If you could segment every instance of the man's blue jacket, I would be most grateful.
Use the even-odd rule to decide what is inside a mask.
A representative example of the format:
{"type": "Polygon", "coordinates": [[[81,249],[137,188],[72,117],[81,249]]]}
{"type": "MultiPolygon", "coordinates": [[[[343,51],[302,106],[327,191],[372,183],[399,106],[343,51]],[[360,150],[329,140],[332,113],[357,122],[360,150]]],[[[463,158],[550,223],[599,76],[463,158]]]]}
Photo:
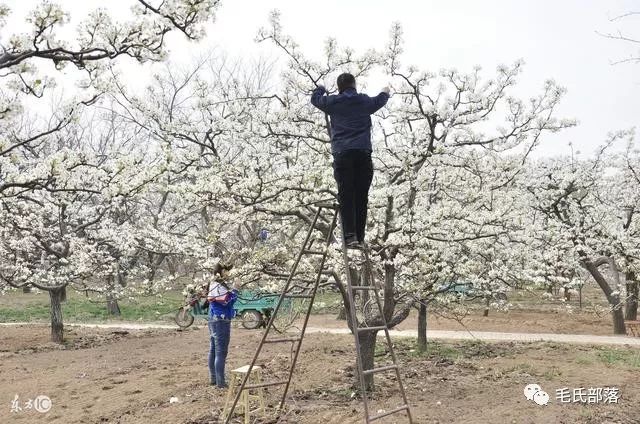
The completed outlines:
{"type": "Polygon", "coordinates": [[[342,94],[325,96],[326,89],[320,85],[312,92],[311,103],[316,107],[329,115],[331,119],[331,139],[332,153],[339,153],[347,150],[360,149],[372,151],[371,136],[371,120],[370,116],[385,105],[389,98],[389,94],[382,92],[374,97],[358,93],[355,88],[347,88],[342,94]]]}

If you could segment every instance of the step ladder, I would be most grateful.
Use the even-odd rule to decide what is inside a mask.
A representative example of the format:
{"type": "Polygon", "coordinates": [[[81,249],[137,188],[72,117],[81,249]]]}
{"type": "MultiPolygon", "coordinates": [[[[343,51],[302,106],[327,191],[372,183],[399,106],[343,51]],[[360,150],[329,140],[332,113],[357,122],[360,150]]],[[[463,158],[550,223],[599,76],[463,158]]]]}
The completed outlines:
{"type": "MultiPolygon", "coordinates": [[[[309,226],[306,236],[287,277],[285,285],[267,325],[247,372],[224,419],[225,424],[229,424],[244,390],[261,389],[267,387],[284,386],[278,409],[283,410],[313,305],[318,288],[323,276],[330,245],[333,241],[339,213],[339,208],[336,203],[320,202],[315,204],[318,208],[309,226]],[[246,384],[252,369],[256,366],[263,348],[266,344],[278,344],[280,343],[292,343],[293,354],[286,379],[263,382],[256,384],[246,384]],[[286,299],[308,299],[309,303],[306,309],[302,327],[297,335],[269,337],[275,329],[274,322],[286,299]],[[315,279],[306,281],[306,287],[293,283],[300,263],[304,256],[320,258],[315,279]],[[313,234],[320,222],[324,224],[330,223],[321,248],[313,247],[313,234]],[[323,214],[323,210],[332,210],[331,218],[323,214]]],[[[351,327],[355,338],[358,371],[365,414],[365,423],[368,424],[393,414],[405,412],[409,423],[413,422],[405,391],[402,383],[400,371],[393,348],[386,320],[382,312],[382,302],[370,262],[368,247],[358,251],[362,254],[360,275],[368,276],[357,285],[352,284],[350,259],[342,236],[342,249],[347,279],[347,289],[351,327]],[[365,375],[380,373],[394,370],[403,402],[402,406],[371,416],[369,412],[369,398],[365,385],[365,375]],[[392,365],[365,370],[362,366],[358,334],[363,331],[378,331],[384,329],[387,348],[393,362],[392,365]],[[383,325],[371,327],[359,327],[354,298],[354,292],[374,293],[375,305],[383,325]]]]}

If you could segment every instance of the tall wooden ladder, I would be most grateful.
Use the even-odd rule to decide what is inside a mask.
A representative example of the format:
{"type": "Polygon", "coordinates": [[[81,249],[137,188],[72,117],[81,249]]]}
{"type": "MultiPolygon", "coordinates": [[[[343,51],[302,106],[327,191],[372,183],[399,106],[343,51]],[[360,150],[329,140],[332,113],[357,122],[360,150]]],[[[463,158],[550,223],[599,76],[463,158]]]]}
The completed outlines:
{"type": "MultiPolygon", "coordinates": [[[[304,241],[289,272],[282,292],[266,326],[260,342],[233,402],[224,419],[225,424],[229,424],[243,391],[275,386],[285,386],[279,405],[279,410],[283,410],[291,382],[319,284],[323,278],[330,245],[333,241],[339,213],[338,204],[324,202],[315,204],[318,208],[310,224],[304,241]],[[293,353],[286,378],[257,384],[247,384],[248,377],[256,365],[266,344],[291,343],[293,353]],[[278,334],[275,338],[269,335],[276,329],[274,323],[284,304],[292,299],[305,299],[309,301],[306,309],[302,326],[299,333],[285,336],[278,334]],[[320,257],[314,280],[306,280],[306,287],[295,282],[300,261],[305,257],[320,257]],[[321,248],[313,247],[313,234],[320,222],[330,225],[321,248]],[[332,210],[330,218],[322,212],[326,210],[332,210]]],[[[360,250],[363,258],[359,266],[364,267],[359,274],[369,276],[361,284],[353,285],[350,270],[351,263],[343,237],[339,237],[343,240],[342,248],[347,278],[347,292],[350,305],[354,305],[354,293],[360,291],[374,294],[375,304],[384,325],[375,327],[358,327],[358,320],[355,305],[349,308],[352,331],[355,337],[358,369],[366,422],[368,424],[393,414],[405,412],[410,424],[412,420],[410,411],[386,321],[382,312],[382,302],[370,262],[368,248],[360,250]],[[399,407],[371,416],[369,412],[369,398],[365,385],[365,375],[378,373],[387,371],[395,371],[396,379],[404,404],[399,407]],[[387,348],[393,361],[393,365],[363,370],[358,339],[359,332],[370,330],[385,330],[387,348]]]]}
{"type": "Polygon", "coordinates": [[[394,414],[405,413],[409,423],[413,423],[409,404],[406,395],[399,366],[392,343],[386,318],[383,312],[383,300],[380,295],[382,289],[376,282],[374,270],[371,264],[369,247],[365,245],[362,249],[353,249],[349,251],[360,251],[361,259],[359,264],[357,260],[352,262],[343,239],[343,257],[347,279],[347,290],[349,305],[349,311],[352,334],[354,335],[359,379],[363,402],[365,418],[365,423],[368,424],[394,414]],[[388,410],[380,410],[373,416],[370,411],[369,398],[365,377],[384,372],[394,372],[403,404],[388,410]],[[386,347],[391,359],[391,364],[367,369],[363,369],[359,333],[366,331],[380,331],[384,331],[386,347]],[[352,267],[356,268],[360,267],[357,273],[359,280],[356,284],[353,283],[351,271],[352,267]],[[356,295],[360,295],[360,311],[362,319],[358,318],[358,306],[356,302],[356,295]],[[373,326],[366,324],[373,318],[379,325],[373,326]],[[373,310],[367,306],[373,306],[373,310]]]}

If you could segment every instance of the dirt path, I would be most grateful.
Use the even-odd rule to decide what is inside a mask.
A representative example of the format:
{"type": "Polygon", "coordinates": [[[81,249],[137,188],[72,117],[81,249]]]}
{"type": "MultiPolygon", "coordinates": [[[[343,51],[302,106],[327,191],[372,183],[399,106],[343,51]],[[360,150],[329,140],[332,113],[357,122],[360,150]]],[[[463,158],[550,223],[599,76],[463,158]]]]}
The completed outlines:
{"type": "MultiPolygon", "coordinates": [[[[427,330],[427,339],[464,340],[501,341],[515,341],[524,342],[545,341],[575,344],[610,345],[626,345],[640,348],[640,338],[625,336],[610,336],[575,334],[529,333],[507,332],[471,331],[443,330],[427,330]]],[[[72,327],[111,329],[140,330],[176,329],[176,325],[171,325],[159,323],[147,323],[122,322],[106,324],[65,324],[72,327]]],[[[308,327],[306,333],[350,334],[349,328],[308,327]]],[[[417,330],[391,330],[390,334],[395,337],[417,337],[417,330]]],[[[3,326],[20,326],[29,325],[29,323],[0,323],[3,326]]]]}

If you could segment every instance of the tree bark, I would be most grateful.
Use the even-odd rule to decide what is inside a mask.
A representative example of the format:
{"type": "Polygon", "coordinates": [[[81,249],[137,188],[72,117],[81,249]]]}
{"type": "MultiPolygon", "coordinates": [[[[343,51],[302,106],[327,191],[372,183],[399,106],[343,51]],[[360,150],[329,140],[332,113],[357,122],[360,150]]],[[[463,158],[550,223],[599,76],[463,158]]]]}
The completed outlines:
{"type": "Polygon", "coordinates": [[[487,297],[485,299],[485,307],[483,311],[483,317],[488,317],[489,313],[490,305],[490,299],[491,298],[487,297]]]}
{"type": "Polygon", "coordinates": [[[638,302],[639,288],[637,279],[634,272],[630,271],[626,273],[626,280],[627,298],[625,304],[625,319],[632,321],[637,320],[638,314],[638,302]]]}
{"type": "MultiPolygon", "coordinates": [[[[360,347],[361,361],[363,371],[373,369],[374,365],[374,358],[377,335],[377,331],[364,331],[359,333],[358,338],[360,347]]],[[[374,374],[364,375],[364,382],[367,392],[370,392],[374,390],[374,374]]],[[[359,380],[356,386],[360,386],[359,380]]],[[[359,375],[355,376],[359,379],[359,375]]]]}
{"type": "Polygon", "coordinates": [[[57,288],[49,290],[50,302],[51,331],[51,342],[62,344],[63,342],[63,320],[61,304],[62,299],[63,288],[57,288]]]}
{"type": "Polygon", "coordinates": [[[117,298],[114,295],[114,291],[113,276],[109,276],[109,283],[107,287],[106,300],[106,304],[107,312],[109,316],[120,316],[121,314],[117,298]]]}
{"type": "Polygon", "coordinates": [[[569,302],[571,300],[571,296],[570,289],[569,287],[564,287],[564,297],[566,302],[569,302]]]}
{"type": "MultiPolygon", "coordinates": [[[[614,294],[609,284],[598,268],[599,266],[609,262],[609,258],[602,258],[595,262],[588,260],[583,260],[583,265],[592,276],[600,287],[604,293],[612,310],[612,317],[614,330],[614,334],[626,334],[626,330],[624,322],[624,317],[621,305],[620,304],[620,298],[619,294],[614,294]]],[[[617,272],[614,266],[612,268],[612,272],[617,272]]]]}
{"type": "Polygon", "coordinates": [[[425,303],[421,302],[419,306],[418,317],[418,333],[417,348],[419,352],[426,352],[427,348],[427,308],[425,303]]]}
{"type": "Polygon", "coordinates": [[[347,320],[348,310],[347,305],[348,299],[345,287],[338,275],[333,271],[332,275],[335,281],[335,287],[340,291],[343,302],[343,306],[340,310],[336,318],[338,320],[347,320]]]}
{"type": "Polygon", "coordinates": [[[119,307],[118,300],[110,294],[107,294],[107,303],[106,305],[108,314],[111,316],[120,316],[121,312],[119,307]]]}
{"type": "Polygon", "coordinates": [[[26,285],[22,287],[22,291],[24,294],[28,294],[32,292],[32,287],[30,285],[26,285]]]}

